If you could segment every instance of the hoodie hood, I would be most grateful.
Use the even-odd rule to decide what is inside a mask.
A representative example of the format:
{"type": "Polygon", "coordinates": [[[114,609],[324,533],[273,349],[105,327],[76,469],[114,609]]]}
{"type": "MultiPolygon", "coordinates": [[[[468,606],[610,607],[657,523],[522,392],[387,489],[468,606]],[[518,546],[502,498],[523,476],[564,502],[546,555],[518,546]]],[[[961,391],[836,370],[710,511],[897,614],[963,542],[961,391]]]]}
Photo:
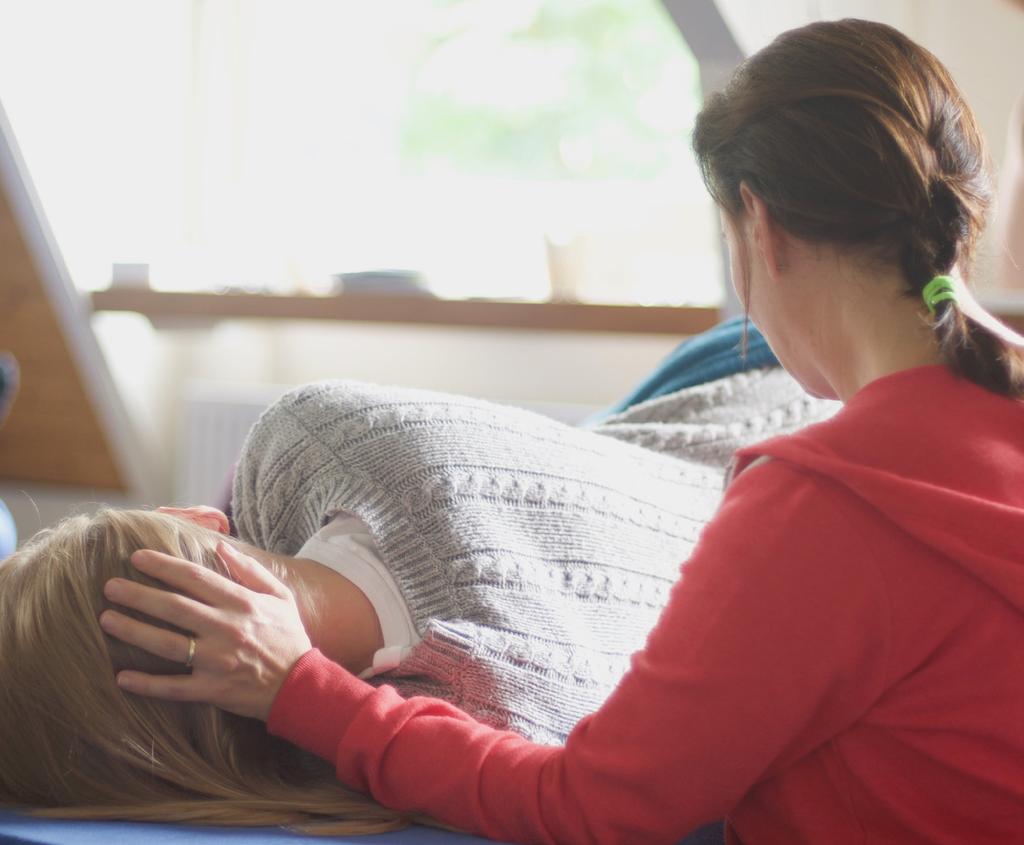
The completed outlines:
{"type": "Polygon", "coordinates": [[[956,376],[944,366],[931,366],[902,371],[872,382],[852,397],[836,417],[787,437],[776,438],[739,451],[735,471],[740,472],[761,456],[781,460],[841,484],[915,539],[957,563],[1024,613],[1024,403],[995,394],[956,376]]]}

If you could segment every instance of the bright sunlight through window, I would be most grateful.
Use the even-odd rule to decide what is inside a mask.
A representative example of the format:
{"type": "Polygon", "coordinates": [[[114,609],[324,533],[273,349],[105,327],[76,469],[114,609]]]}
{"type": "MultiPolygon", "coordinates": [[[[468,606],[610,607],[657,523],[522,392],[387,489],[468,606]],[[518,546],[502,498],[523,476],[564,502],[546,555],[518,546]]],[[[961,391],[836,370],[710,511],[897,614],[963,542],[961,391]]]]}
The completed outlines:
{"type": "Polygon", "coordinates": [[[107,286],[114,262],[145,262],[154,288],[328,293],[345,287],[424,292],[440,296],[706,305],[720,302],[722,270],[717,224],[689,149],[689,133],[701,99],[696,63],[659,0],[192,0],[27,0],[0,5],[0,96],[76,283],[87,290],[107,286]]]}

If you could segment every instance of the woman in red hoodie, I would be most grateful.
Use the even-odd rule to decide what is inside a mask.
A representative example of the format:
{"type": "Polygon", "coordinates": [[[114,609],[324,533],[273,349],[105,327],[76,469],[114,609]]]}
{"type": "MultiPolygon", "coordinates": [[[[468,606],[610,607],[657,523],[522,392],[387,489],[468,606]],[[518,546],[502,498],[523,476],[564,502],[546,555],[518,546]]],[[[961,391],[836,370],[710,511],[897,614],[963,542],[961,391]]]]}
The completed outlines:
{"type": "Polygon", "coordinates": [[[727,840],[741,843],[1024,842],[1024,367],[1018,338],[981,310],[962,283],[990,201],[982,137],[957,87],[936,58],[888,26],[849,19],[789,31],[744,64],[726,89],[712,97],[698,119],[693,145],[723,219],[737,292],[782,362],[810,393],[844,400],[844,410],[827,422],[741,452],[721,509],[685,565],[663,616],[612,697],[573,731],[564,747],[544,747],[476,723],[449,705],[367,685],[309,646],[286,589],[253,562],[225,549],[236,584],[156,553],[136,553],[135,566],[194,597],[187,601],[141,586],[119,595],[118,602],[193,631],[194,637],[170,634],[110,611],[100,620],[111,634],[193,666],[192,675],[164,678],[123,672],[118,682],[131,693],[210,703],[268,721],[268,730],[334,762],[339,778],[393,807],[418,811],[498,839],[526,842],[674,842],[705,823],[724,817],[727,840]]]}

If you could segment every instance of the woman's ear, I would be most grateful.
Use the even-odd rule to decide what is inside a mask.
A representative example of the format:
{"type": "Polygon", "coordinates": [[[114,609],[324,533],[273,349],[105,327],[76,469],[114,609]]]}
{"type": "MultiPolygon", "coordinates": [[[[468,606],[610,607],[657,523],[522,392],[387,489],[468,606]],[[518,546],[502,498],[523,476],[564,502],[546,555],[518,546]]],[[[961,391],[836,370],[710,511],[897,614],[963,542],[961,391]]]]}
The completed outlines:
{"type": "Polygon", "coordinates": [[[162,507],[157,508],[158,512],[167,514],[190,521],[215,532],[227,535],[230,530],[229,520],[223,512],[216,508],[208,506],[194,506],[186,508],[162,507]]]}
{"type": "Polygon", "coordinates": [[[786,268],[786,256],[789,244],[786,232],[781,228],[771,216],[764,201],[750,189],[744,181],[740,183],[740,194],[753,234],[753,240],[762,258],[770,277],[777,280],[786,268]]]}

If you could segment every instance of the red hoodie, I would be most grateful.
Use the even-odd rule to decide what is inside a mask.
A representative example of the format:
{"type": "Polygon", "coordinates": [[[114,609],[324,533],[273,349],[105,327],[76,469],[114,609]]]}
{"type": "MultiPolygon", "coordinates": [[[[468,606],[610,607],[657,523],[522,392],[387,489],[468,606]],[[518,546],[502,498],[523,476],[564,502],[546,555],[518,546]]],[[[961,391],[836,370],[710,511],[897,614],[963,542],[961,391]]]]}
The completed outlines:
{"type": "Polygon", "coordinates": [[[729,839],[746,843],[1024,843],[1024,404],[999,397],[936,367],[922,367],[879,379],[858,392],[832,420],[739,452],[739,473],[683,571],[663,615],[616,691],[598,712],[580,722],[562,749],[533,745],[513,734],[486,728],[443,701],[401,698],[392,689],[367,686],[314,650],[300,659],[275,701],[268,730],[335,762],[340,779],[391,806],[417,810],[496,839],[558,843],[672,843],[705,822],[726,816],[729,839]]]}

